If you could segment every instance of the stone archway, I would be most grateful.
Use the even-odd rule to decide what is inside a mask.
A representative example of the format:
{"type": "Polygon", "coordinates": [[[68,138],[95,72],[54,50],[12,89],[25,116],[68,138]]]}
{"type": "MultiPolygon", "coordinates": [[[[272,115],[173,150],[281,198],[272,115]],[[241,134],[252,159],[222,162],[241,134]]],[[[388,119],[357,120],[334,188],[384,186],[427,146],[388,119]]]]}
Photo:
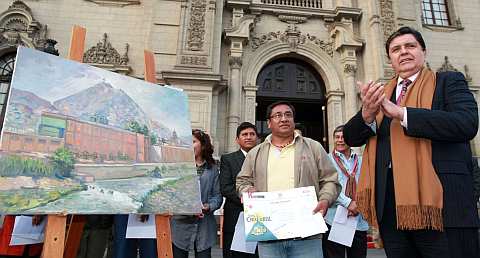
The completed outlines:
{"type": "Polygon", "coordinates": [[[258,76],[256,85],[258,86],[256,97],[256,125],[261,139],[270,133],[265,115],[268,105],[277,101],[289,101],[295,108],[295,120],[296,126],[302,132],[303,136],[309,137],[322,143],[327,150],[328,148],[328,143],[326,111],[326,101],[325,88],[323,80],[316,70],[308,63],[292,55],[288,57],[280,57],[274,60],[263,67],[258,76]]]}
{"type": "Polygon", "coordinates": [[[324,79],[327,101],[327,108],[328,132],[332,132],[335,126],[345,122],[343,101],[344,91],[340,77],[335,67],[333,56],[330,48],[323,48],[312,42],[296,45],[294,50],[289,44],[276,41],[272,41],[264,44],[257,48],[254,53],[245,55],[243,69],[243,74],[244,106],[243,114],[246,121],[255,122],[255,103],[257,86],[256,83],[257,77],[263,67],[274,59],[285,56],[294,56],[310,64],[320,75],[324,79]]]}

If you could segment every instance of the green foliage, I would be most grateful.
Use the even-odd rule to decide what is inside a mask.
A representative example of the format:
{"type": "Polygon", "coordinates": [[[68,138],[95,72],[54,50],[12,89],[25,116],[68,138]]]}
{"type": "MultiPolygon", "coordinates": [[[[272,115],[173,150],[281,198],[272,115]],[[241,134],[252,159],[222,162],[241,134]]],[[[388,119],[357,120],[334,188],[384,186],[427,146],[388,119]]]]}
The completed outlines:
{"type": "Polygon", "coordinates": [[[8,213],[11,212],[16,212],[28,210],[37,207],[42,206],[59,199],[65,196],[74,192],[79,191],[85,190],[83,186],[79,184],[79,185],[70,186],[64,187],[58,187],[54,189],[19,189],[7,191],[0,192],[0,209],[8,213]]]}
{"type": "Polygon", "coordinates": [[[150,139],[151,146],[152,145],[156,145],[158,142],[158,137],[156,133],[155,132],[151,132],[150,139]]]}
{"type": "Polygon", "coordinates": [[[53,176],[53,168],[49,165],[44,162],[45,161],[30,158],[26,158],[18,156],[6,156],[1,158],[0,159],[0,176],[10,177],[23,176],[27,176],[48,177],[53,176]]]}
{"type": "Polygon", "coordinates": [[[62,176],[66,177],[70,177],[71,175],[72,170],[74,169],[75,159],[73,152],[67,149],[62,147],[62,148],[57,149],[53,154],[51,158],[50,158],[54,168],[55,172],[62,176]]]}
{"type": "Polygon", "coordinates": [[[132,159],[126,154],[124,154],[119,151],[117,154],[117,158],[115,159],[122,161],[131,161],[132,159]]]}
{"type": "Polygon", "coordinates": [[[126,130],[144,135],[145,137],[150,139],[150,144],[153,145],[158,143],[158,137],[156,133],[152,131],[151,133],[149,129],[147,126],[148,125],[140,125],[140,123],[132,120],[133,121],[128,122],[126,126],[125,127],[126,130]]]}

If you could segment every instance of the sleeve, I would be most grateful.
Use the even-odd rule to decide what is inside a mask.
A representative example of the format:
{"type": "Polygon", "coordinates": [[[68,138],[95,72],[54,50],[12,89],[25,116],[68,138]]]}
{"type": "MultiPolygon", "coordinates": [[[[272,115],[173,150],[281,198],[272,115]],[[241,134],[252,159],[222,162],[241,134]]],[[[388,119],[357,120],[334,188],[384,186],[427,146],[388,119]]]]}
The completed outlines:
{"type": "Polygon", "coordinates": [[[236,188],[235,181],[232,177],[232,174],[234,174],[232,170],[231,164],[225,156],[221,156],[220,167],[220,190],[222,195],[229,200],[240,205],[241,205],[241,203],[236,191],[236,188]]]}
{"type": "Polygon", "coordinates": [[[437,85],[437,87],[443,87],[443,101],[441,110],[433,110],[418,108],[407,108],[408,116],[408,128],[404,128],[405,133],[409,136],[428,139],[436,141],[451,142],[465,142],[474,138],[478,129],[478,107],[473,95],[469,90],[463,74],[456,72],[450,72],[443,75],[443,81],[440,75],[436,78],[444,85],[437,85]]]}
{"type": "Polygon", "coordinates": [[[474,193],[475,199],[478,203],[480,196],[480,167],[479,169],[478,161],[476,157],[472,157],[473,167],[473,173],[472,171],[474,183],[474,193]]]}
{"type": "Polygon", "coordinates": [[[338,203],[342,206],[346,208],[348,208],[348,207],[350,204],[352,200],[352,199],[348,197],[341,191],[340,190],[339,196],[337,200],[338,203]]]}
{"type": "Polygon", "coordinates": [[[223,199],[221,194],[220,191],[219,178],[219,174],[217,169],[214,170],[213,182],[210,196],[208,199],[208,204],[210,209],[209,212],[213,213],[213,212],[221,207],[223,199]]]}
{"type": "Polygon", "coordinates": [[[330,206],[336,201],[341,190],[341,186],[338,180],[338,175],[336,170],[331,160],[321,144],[318,142],[317,155],[317,160],[319,184],[319,200],[327,200],[330,206]]]}
{"type": "Polygon", "coordinates": [[[359,147],[365,144],[370,137],[375,136],[375,133],[370,126],[365,123],[363,119],[361,114],[361,110],[347,122],[344,127],[343,133],[344,139],[347,144],[352,147],[359,147]]]}
{"type": "Polygon", "coordinates": [[[248,152],[244,162],[241,170],[237,176],[236,181],[236,185],[237,191],[239,196],[249,188],[253,186],[254,186],[253,172],[254,168],[254,155],[253,151],[249,151],[251,152],[248,152]]]}

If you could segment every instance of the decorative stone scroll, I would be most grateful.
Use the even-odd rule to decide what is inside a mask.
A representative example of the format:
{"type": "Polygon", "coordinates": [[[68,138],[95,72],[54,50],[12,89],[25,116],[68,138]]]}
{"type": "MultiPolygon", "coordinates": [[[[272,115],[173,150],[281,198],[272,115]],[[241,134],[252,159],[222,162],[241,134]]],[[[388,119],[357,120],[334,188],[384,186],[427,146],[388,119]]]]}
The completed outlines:
{"type": "Polygon", "coordinates": [[[345,64],[344,67],[344,73],[347,74],[353,74],[357,71],[357,67],[355,65],[351,64],[345,64]]]}
{"type": "Polygon", "coordinates": [[[448,59],[448,56],[445,56],[444,59],[444,61],[442,65],[438,70],[437,68],[437,72],[441,72],[452,71],[458,72],[458,70],[452,65],[448,59]]]}
{"type": "Polygon", "coordinates": [[[190,18],[188,31],[187,48],[192,51],[199,51],[203,49],[204,42],[205,28],[205,15],[207,3],[206,0],[192,0],[190,18]]]}
{"type": "Polygon", "coordinates": [[[229,64],[232,68],[236,68],[239,69],[242,65],[242,57],[232,56],[231,56],[229,60],[229,64]]]}
{"type": "Polygon", "coordinates": [[[108,37],[106,33],[104,33],[103,40],[97,43],[96,46],[91,47],[88,51],[84,53],[83,60],[84,63],[101,64],[125,65],[129,62],[128,54],[129,46],[127,43],[126,46],[125,52],[121,57],[116,49],[112,47],[111,43],[108,41],[108,37]]]}
{"type": "Polygon", "coordinates": [[[207,64],[207,57],[203,56],[190,56],[184,55],[186,56],[182,56],[181,59],[180,63],[186,65],[197,65],[206,66],[207,64]]]}
{"type": "Polygon", "coordinates": [[[379,0],[380,6],[380,16],[381,24],[383,29],[384,37],[384,42],[386,42],[389,36],[394,32],[395,32],[396,27],[394,19],[394,15],[393,6],[392,0],[379,0]]]}
{"type": "MultiPolygon", "coordinates": [[[[46,47],[51,47],[54,40],[47,41],[47,26],[40,23],[33,17],[31,10],[23,1],[16,0],[9,6],[7,10],[0,14],[0,44],[1,48],[10,47],[25,46],[38,49],[43,51],[46,47]]],[[[53,52],[56,52],[54,48],[53,52]]]]}
{"type": "Polygon", "coordinates": [[[140,0],[85,0],[87,1],[95,3],[99,5],[108,6],[116,6],[123,7],[129,5],[141,5],[140,0]]]}
{"type": "Polygon", "coordinates": [[[108,36],[107,33],[104,33],[103,40],[99,42],[84,53],[83,58],[83,62],[97,66],[112,71],[127,74],[131,71],[131,68],[127,65],[129,61],[128,53],[129,51],[129,46],[128,42],[125,46],[125,51],[123,55],[120,55],[118,51],[114,48],[108,40],[108,36]]]}
{"type": "Polygon", "coordinates": [[[307,17],[291,15],[279,15],[278,18],[280,21],[285,22],[291,24],[305,23],[307,21],[307,17]]]}
{"type": "Polygon", "coordinates": [[[305,43],[309,42],[316,45],[325,52],[331,57],[333,57],[333,42],[326,41],[319,39],[315,36],[308,34],[303,34],[299,31],[297,26],[292,24],[288,26],[284,32],[279,31],[275,32],[270,32],[259,37],[253,35],[251,41],[251,45],[253,52],[262,45],[268,42],[274,41],[278,41],[289,44],[290,48],[294,50],[300,45],[307,44],[305,43]]]}

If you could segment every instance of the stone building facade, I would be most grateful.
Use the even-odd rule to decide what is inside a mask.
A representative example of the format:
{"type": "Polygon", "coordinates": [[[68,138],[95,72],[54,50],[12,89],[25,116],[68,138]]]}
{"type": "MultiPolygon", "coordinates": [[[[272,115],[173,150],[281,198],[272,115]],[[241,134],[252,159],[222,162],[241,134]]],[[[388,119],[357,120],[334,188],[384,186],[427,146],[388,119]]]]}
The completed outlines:
{"type": "MultiPolygon", "coordinates": [[[[320,141],[328,148],[332,146],[331,133],[336,126],[345,122],[358,110],[360,104],[355,82],[370,80],[386,81],[393,76],[385,50],[384,44],[387,37],[400,26],[409,25],[421,31],[427,43],[427,65],[433,70],[457,70],[464,73],[474,94],[478,98],[480,86],[480,54],[477,50],[480,32],[480,20],[474,12],[480,8],[480,2],[464,0],[209,0],[3,0],[0,4],[0,104],[6,96],[17,45],[22,45],[46,51],[58,51],[59,56],[68,57],[72,27],[77,24],[87,29],[84,62],[139,78],[144,78],[143,50],[150,49],[155,56],[158,83],[180,87],[188,93],[191,115],[192,127],[204,129],[211,134],[218,154],[235,150],[235,129],[240,122],[249,121],[256,124],[266,134],[265,106],[277,100],[290,100],[297,108],[297,119],[307,135],[320,141]]],[[[480,141],[478,136],[472,143],[473,153],[480,156],[480,141]]]]}

